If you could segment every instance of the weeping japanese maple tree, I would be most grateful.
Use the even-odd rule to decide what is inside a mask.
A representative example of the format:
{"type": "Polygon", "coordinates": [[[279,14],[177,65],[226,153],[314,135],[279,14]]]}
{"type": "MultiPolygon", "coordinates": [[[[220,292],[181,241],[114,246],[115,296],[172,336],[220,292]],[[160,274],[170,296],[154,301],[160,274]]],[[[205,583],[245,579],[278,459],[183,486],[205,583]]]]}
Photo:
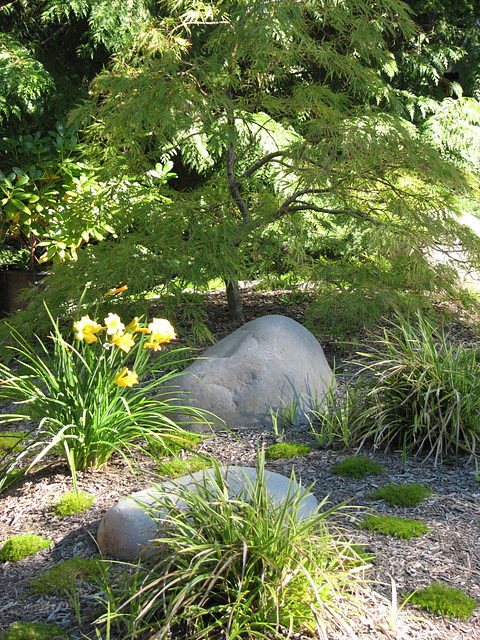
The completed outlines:
{"type": "MultiPolygon", "coordinates": [[[[169,203],[154,204],[143,220],[171,271],[165,276],[200,285],[217,276],[224,279],[231,318],[242,319],[242,303],[237,281],[250,277],[253,269],[268,271],[274,261],[289,261],[304,277],[314,261],[305,252],[306,243],[315,243],[315,233],[331,224],[368,228],[370,241],[382,255],[402,254],[423,259],[426,246],[451,243],[463,230],[455,221],[452,186],[458,189],[466,184],[464,177],[418,134],[418,130],[399,115],[401,106],[388,80],[395,74],[395,61],[390,49],[398,39],[410,38],[416,31],[405,4],[397,0],[370,2],[366,0],[254,0],[209,2],[166,0],[92,84],[89,100],[72,114],[75,121],[84,123],[90,151],[111,176],[146,171],[158,162],[172,161],[179,177],[169,203]]],[[[475,241],[472,234],[464,233],[464,246],[475,241]]]]}

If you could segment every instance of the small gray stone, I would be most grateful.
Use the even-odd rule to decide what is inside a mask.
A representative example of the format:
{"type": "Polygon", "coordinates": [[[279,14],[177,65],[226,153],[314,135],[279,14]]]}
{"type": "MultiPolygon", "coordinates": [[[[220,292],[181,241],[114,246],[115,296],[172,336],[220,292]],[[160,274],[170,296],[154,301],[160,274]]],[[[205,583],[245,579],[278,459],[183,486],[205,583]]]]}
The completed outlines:
{"type": "MultiPolygon", "coordinates": [[[[286,406],[296,404],[295,423],[306,422],[306,415],[321,404],[327,390],[334,382],[334,377],[318,341],[306,328],[288,317],[272,315],[256,319],[246,324],[205,351],[203,355],[185,370],[183,375],[177,378],[169,389],[173,404],[179,401],[182,405],[201,408],[218,417],[227,428],[272,425],[270,407],[275,413],[278,409],[279,426],[282,426],[282,414],[286,406]]],[[[193,421],[182,426],[193,431],[209,431],[207,425],[193,421]]],[[[186,418],[179,413],[175,418],[180,423],[186,418]]]]}
{"type": "MultiPolygon", "coordinates": [[[[213,469],[198,471],[191,475],[137,492],[121,500],[104,514],[97,533],[97,540],[100,551],[107,556],[111,556],[123,561],[135,561],[157,536],[157,525],[144,509],[155,508],[160,498],[166,496],[182,507],[182,487],[196,491],[201,486],[211,487],[211,480],[216,477],[213,469]]],[[[297,485],[290,488],[290,479],[276,472],[264,471],[266,490],[276,506],[284,501],[289,491],[300,491],[304,494],[299,504],[298,519],[308,517],[316,510],[318,503],[313,495],[297,485]]],[[[233,496],[241,495],[247,500],[257,476],[256,469],[248,467],[231,466],[219,468],[233,496]]]]}

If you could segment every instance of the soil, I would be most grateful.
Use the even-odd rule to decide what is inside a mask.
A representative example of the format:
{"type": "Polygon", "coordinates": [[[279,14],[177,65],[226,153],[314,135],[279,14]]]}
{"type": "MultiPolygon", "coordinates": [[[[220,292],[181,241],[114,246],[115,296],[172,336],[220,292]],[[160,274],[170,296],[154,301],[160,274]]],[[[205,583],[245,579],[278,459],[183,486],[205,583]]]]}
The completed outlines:
{"type": "MultiPolygon", "coordinates": [[[[307,456],[289,460],[269,461],[266,467],[288,476],[294,466],[297,477],[321,500],[328,495],[329,506],[349,500],[350,509],[344,512],[338,522],[344,535],[364,545],[372,554],[372,597],[365,604],[364,616],[351,622],[359,639],[480,640],[480,608],[467,620],[450,619],[418,610],[409,605],[394,607],[395,593],[405,594],[436,581],[460,589],[480,603],[480,485],[474,464],[462,458],[457,466],[450,459],[434,465],[433,461],[408,458],[403,466],[401,453],[378,451],[361,451],[385,467],[383,475],[368,475],[363,479],[348,479],[331,473],[334,463],[355,452],[320,448],[311,430],[305,427],[287,427],[284,434],[284,439],[313,445],[307,456]],[[429,532],[422,537],[405,540],[360,530],[357,525],[370,508],[377,513],[420,519],[428,526],[429,532]],[[383,501],[372,501],[367,496],[372,490],[387,483],[420,483],[432,489],[431,495],[415,508],[391,507],[383,501]]],[[[31,474],[20,484],[0,495],[0,545],[13,534],[36,533],[53,541],[50,547],[34,556],[15,563],[0,563],[0,635],[15,621],[51,622],[72,630],[70,638],[83,638],[82,631],[90,635],[89,621],[96,612],[99,586],[85,585],[78,589],[76,597],[82,621],[79,628],[72,601],[63,594],[41,595],[32,590],[31,580],[66,558],[98,556],[95,536],[101,516],[121,497],[161,480],[154,461],[138,453],[134,475],[121,456],[113,457],[104,471],[78,473],[79,490],[94,495],[93,505],[84,513],[60,519],[52,513],[52,505],[63,494],[72,490],[72,483],[66,469],[60,465],[48,471],[31,474]]],[[[246,428],[230,432],[220,432],[201,443],[198,452],[214,456],[222,463],[254,466],[259,446],[272,444],[277,440],[272,430],[246,428]]],[[[304,321],[308,300],[293,302],[289,292],[265,292],[247,291],[244,296],[246,321],[268,314],[286,315],[300,322],[304,321]]],[[[217,341],[235,328],[228,319],[223,294],[210,295],[206,309],[209,326],[217,341]]],[[[321,343],[329,363],[348,360],[348,356],[330,336],[322,336],[321,343]]],[[[332,633],[332,639],[348,637],[332,633]]],[[[341,371],[349,373],[347,364],[341,371]]]]}

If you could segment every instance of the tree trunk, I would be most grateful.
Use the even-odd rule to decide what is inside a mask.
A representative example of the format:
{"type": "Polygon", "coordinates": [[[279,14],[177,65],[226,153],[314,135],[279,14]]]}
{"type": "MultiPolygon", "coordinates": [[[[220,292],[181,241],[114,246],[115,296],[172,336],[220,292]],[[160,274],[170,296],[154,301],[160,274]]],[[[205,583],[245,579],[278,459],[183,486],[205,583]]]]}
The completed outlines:
{"type": "Polygon", "coordinates": [[[238,281],[229,279],[231,280],[226,280],[226,289],[228,308],[230,318],[234,321],[242,322],[242,324],[245,320],[243,312],[243,305],[240,293],[238,281]]]}

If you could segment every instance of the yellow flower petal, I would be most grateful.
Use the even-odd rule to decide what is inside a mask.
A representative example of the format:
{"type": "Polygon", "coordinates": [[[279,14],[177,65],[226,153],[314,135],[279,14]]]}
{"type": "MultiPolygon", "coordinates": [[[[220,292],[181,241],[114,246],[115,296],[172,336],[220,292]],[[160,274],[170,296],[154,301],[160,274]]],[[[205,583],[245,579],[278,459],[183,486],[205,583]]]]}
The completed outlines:
{"type": "Polygon", "coordinates": [[[105,294],[106,296],[113,295],[124,291],[128,289],[127,285],[123,285],[122,287],[111,290],[106,294],[105,294]]]}
{"type": "MultiPolygon", "coordinates": [[[[87,344],[91,344],[97,341],[97,337],[92,333],[83,333],[83,340],[84,338],[87,343],[87,344]]],[[[77,339],[79,339],[78,337],[77,335],[77,339]]]]}
{"type": "Polygon", "coordinates": [[[154,341],[150,342],[151,341],[147,342],[143,345],[143,348],[150,348],[154,350],[155,351],[161,350],[161,345],[162,343],[157,341],[153,342],[154,341]]]}
{"type": "Polygon", "coordinates": [[[137,331],[139,328],[139,321],[138,317],[135,317],[129,324],[126,328],[126,331],[131,332],[137,331]]]}

